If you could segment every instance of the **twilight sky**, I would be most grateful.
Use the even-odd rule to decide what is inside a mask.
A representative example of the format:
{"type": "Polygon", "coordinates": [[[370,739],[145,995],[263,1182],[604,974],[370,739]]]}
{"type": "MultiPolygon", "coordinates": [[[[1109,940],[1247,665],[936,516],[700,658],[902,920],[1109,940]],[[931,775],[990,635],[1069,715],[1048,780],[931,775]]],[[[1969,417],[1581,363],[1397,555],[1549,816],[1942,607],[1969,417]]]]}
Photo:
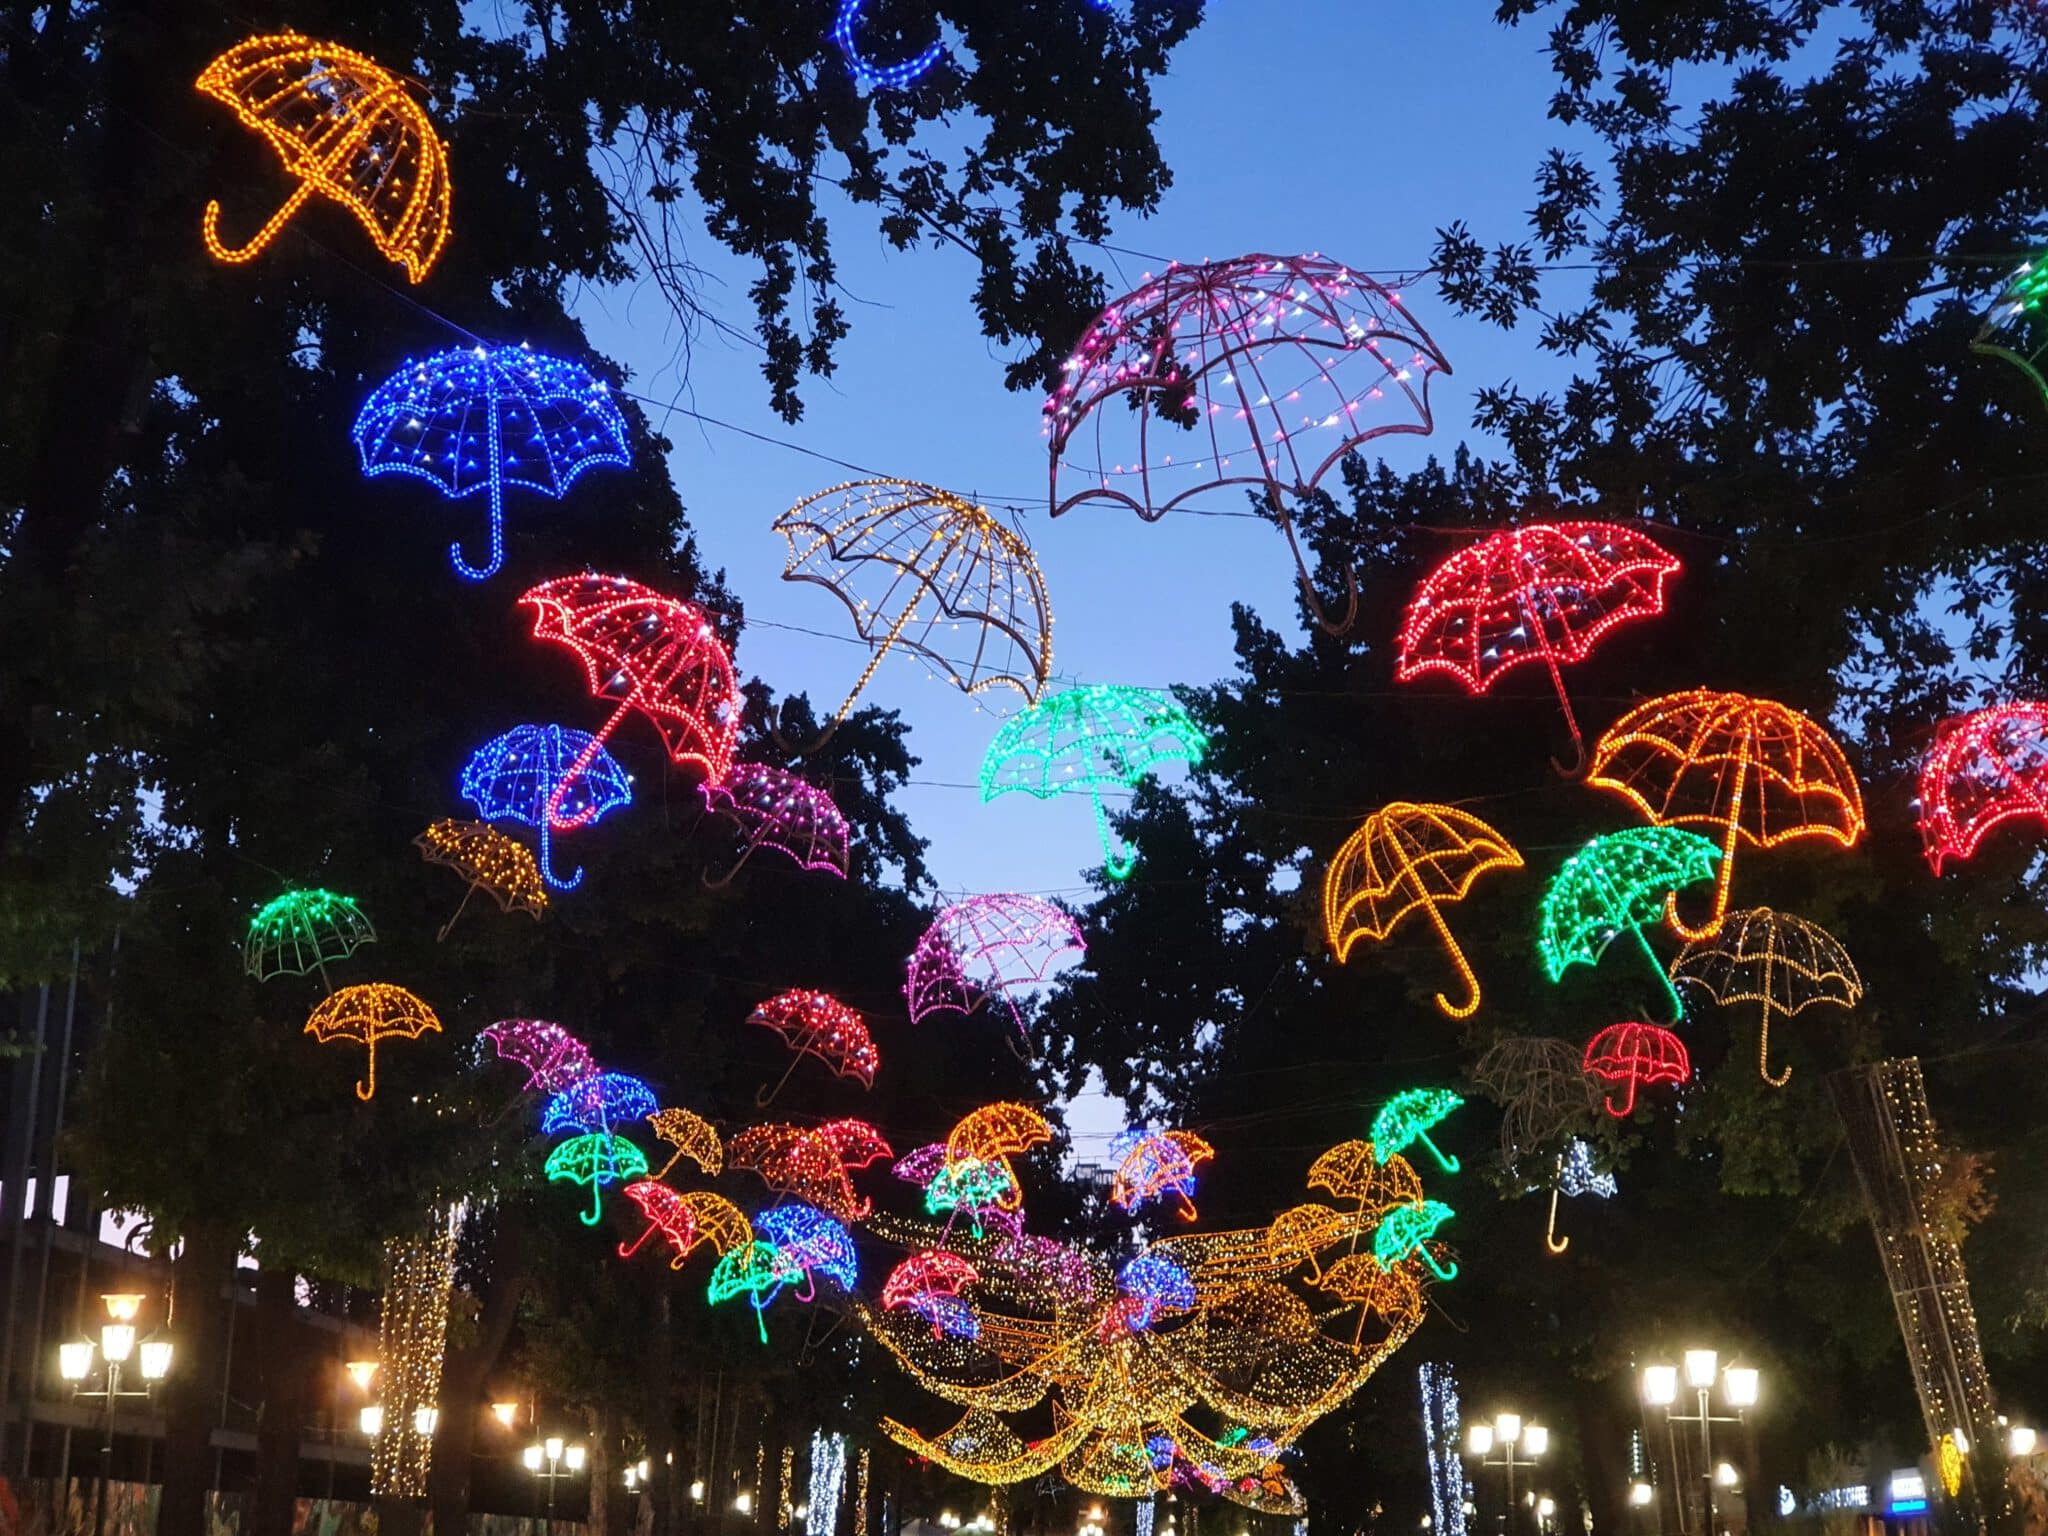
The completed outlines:
{"type": "MultiPolygon", "coordinates": [[[[806,419],[792,428],[771,415],[755,351],[712,330],[698,337],[682,378],[667,310],[650,290],[587,294],[579,307],[595,345],[633,370],[632,390],[833,457],[1028,510],[1023,525],[1045,572],[1056,619],[1054,673],[1066,682],[1205,683],[1231,670],[1229,603],[1242,598],[1273,622],[1292,623],[1293,564],[1278,530],[1244,519],[1173,517],[1148,525],[1121,508],[1089,507],[1049,520],[1038,396],[1004,390],[1001,358],[982,338],[968,301],[973,264],[950,247],[895,254],[874,234],[872,210],[840,208],[834,225],[852,330],[831,381],[805,380],[806,419]]],[[[1540,25],[1511,32],[1492,23],[1490,5],[1298,7],[1217,0],[1158,90],[1161,141],[1175,180],[1156,218],[1121,222],[1115,244],[1192,262],[1252,252],[1322,252],[1368,272],[1426,267],[1437,227],[1463,217],[1484,243],[1523,235],[1538,155],[1560,136],[1543,114],[1552,88],[1540,25]]],[[[819,588],[780,580],[785,544],[769,522],[797,499],[854,476],[801,452],[649,407],[674,445],[670,466],[711,567],[724,569],[749,610],[739,665],[830,710],[865,665],[843,609],[819,588]]],[[[863,698],[904,712],[921,765],[901,801],[930,845],[930,866],[948,894],[1005,890],[1084,895],[1082,871],[1099,857],[1086,800],[979,799],[978,766],[998,719],[909,658],[885,658],[863,698]]],[[[1513,376],[1540,382],[1557,376],[1528,333],[1509,334],[1451,315],[1427,282],[1404,297],[1456,370],[1433,388],[1434,438],[1385,437],[1372,448],[1411,466],[1469,436],[1473,391],[1513,376]]],[[[689,249],[715,280],[706,300],[733,327],[752,326],[744,289],[752,274],[704,237],[689,249]]],[[[1086,250],[1105,267],[1114,291],[1138,284],[1152,263],[1086,250]]],[[[1001,689],[980,699],[1007,714],[1018,696],[1001,689]]],[[[1391,625],[1396,616],[1365,614],[1360,623],[1391,625]]]]}

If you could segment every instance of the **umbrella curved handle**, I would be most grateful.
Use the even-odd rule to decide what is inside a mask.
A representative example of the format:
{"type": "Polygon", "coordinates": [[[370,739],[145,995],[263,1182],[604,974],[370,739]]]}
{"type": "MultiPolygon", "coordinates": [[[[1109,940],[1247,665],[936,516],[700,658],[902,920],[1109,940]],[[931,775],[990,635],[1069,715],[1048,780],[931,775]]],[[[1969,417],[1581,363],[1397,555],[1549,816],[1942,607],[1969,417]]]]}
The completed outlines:
{"type": "Polygon", "coordinates": [[[1355,559],[1345,561],[1344,574],[1347,591],[1345,612],[1341,620],[1332,624],[1315,589],[1298,541],[1292,518],[1281,501],[1279,491],[1275,489],[1269,493],[1269,503],[1275,519],[1287,539],[1296,563],[1299,583],[1304,603],[1317,624],[1326,634],[1337,637],[1348,634],[1355,624],[1360,606],[1360,592],[1355,559]]]}
{"type": "Polygon", "coordinates": [[[1547,1251],[1553,1254],[1562,1254],[1568,1249],[1570,1240],[1568,1236],[1561,1237],[1557,1235],[1555,1226],[1560,1194],[1559,1188],[1554,1184],[1550,1201],[1549,1214],[1544,1241],[1547,1251]]]}
{"type": "Polygon", "coordinates": [[[1793,1070],[1789,1063],[1782,1072],[1774,1075],[1769,1069],[1768,1062],[1770,1018],[1770,1006],[1767,1001],[1763,1008],[1760,1025],[1758,1060],[1760,1075],[1767,1084],[1776,1088],[1782,1088],[1788,1083],[1793,1070]]]}
{"type": "Polygon", "coordinates": [[[240,264],[251,260],[271,244],[283,227],[314,190],[312,182],[302,179],[298,187],[286,201],[250,239],[240,247],[229,247],[218,237],[219,221],[222,210],[218,200],[210,200],[203,211],[202,238],[209,252],[216,260],[228,264],[240,264]]]}
{"type": "Polygon", "coordinates": [[[368,1061],[366,1081],[359,1081],[355,1086],[355,1094],[360,1101],[367,1102],[374,1097],[376,1083],[375,1060],[375,1040],[368,1041],[368,1061]]]}

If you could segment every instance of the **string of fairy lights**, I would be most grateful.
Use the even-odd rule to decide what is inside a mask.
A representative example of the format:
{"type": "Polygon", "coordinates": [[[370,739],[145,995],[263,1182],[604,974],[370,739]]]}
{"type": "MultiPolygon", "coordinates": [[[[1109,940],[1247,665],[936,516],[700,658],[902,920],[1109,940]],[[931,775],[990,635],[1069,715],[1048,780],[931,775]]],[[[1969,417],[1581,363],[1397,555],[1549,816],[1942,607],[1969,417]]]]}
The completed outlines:
{"type": "MultiPolygon", "coordinates": [[[[1024,1103],[977,1105],[940,1142],[898,1153],[872,1124],[848,1117],[750,1124],[727,1133],[596,1058],[559,1024],[519,1019],[482,1034],[544,1093],[545,1178],[589,1190],[588,1226],[614,1184],[647,1226],[622,1261],[659,1231],[675,1272],[710,1248],[709,1304],[745,1299],[763,1344],[771,1305],[835,1297],[909,1377],[964,1415],[936,1433],[884,1419],[888,1439],[957,1475],[1000,1486],[1053,1473],[1085,1492],[1137,1499],[1188,1487],[1273,1515],[1306,1510],[1286,1461],[1305,1429],[1352,1397],[1424,1322],[1428,1291],[1461,1271],[1442,1230],[1456,1212],[1425,1191],[1410,1151],[1452,1177],[1461,1160],[1433,1139],[1464,1103],[1426,1085],[1388,1096],[1365,1138],[1324,1150],[1306,1180],[1351,1210],[1298,1202],[1262,1227],[1190,1234],[1198,1170],[1227,1151],[1185,1127],[1137,1125],[1113,1141],[1109,1204],[1148,1217],[1124,1263],[1028,1229],[1020,1159],[1054,1139],[1046,1117],[1024,1103]],[[855,1226],[912,1250],[871,1307],[860,1298],[855,1226]],[[923,1218],[881,1214],[863,1186],[882,1166],[922,1194],[923,1218]],[[677,1184],[731,1173],[759,1181],[777,1201],[752,1217],[718,1192],[677,1184]],[[624,1127],[640,1125],[677,1150],[658,1174],[624,1127]]],[[[1638,1114],[1638,1092],[1692,1083],[1679,979],[1720,1006],[1759,1003],[1758,1069],[1771,1087],[1769,1024],[1819,1002],[1853,1008],[1862,984],[1840,943],[1800,915],[1731,907],[1736,867],[1796,841],[1852,850],[1867,833],[1861,786],[1834,736],[1789,704],[1699,688],[1637,703],[1587,746],[1562,675],[1620,631],[1659,618],[1683,564],[1658,541],[1684,532],[1641,518],[1479,529],[1415,590],[1395,641],[1401,685],[1447,678],[1475,700],[1518,669],[1543,669],[1578,754],[1558,771],[1642,819],[1573,849],[1544,886],[1534,949],[1550,982],[1597,967],[1619,937],[1649,966],[1669,1018],[1609,1023],[1561,1073],[1615,1119],[1638,1114]],[[1667,963],[1649,939],[1667,930],[1685,946],[1667,963]]],[[[1100,500],[1154,522],[1173,511],[1260,518],[1286,536],[1307,608],[1336,636],[1360,621],[1357,583],[1337,616],[1313,583],[1289,509],[1350,454],[1386,433],[1430,433],[1429,384],[1451,365],[1393,285],[1327,257],[1254,254],[1149,272],[1084,332],[1043,410],[1051,516],[1100,500]],[[1235,486],[1264,498],[1257,512],[1195,508],[1195,497],[1235,486]]],[[[978,790],[1088,796],[1111,883],[1139,865],[1103,807],[1163,764],[1200,765],[1209,743],[1169,690],[1052,683],[1052,604],[1030,540],[976,497],[860,471],[781,514],[787,578],[838,597],[868,661],[824,730],[837,728],[890,653],[910,655],[968,698],[1005,685],[1024,701],[991,742],[978,790]]],[[[537,920],[583,876],[556,874],[552,842],[633,807],[633,778],[606,745],[621,729],[653,740],[747,841],[724,884],[762,847],[809,871],[848,877],[846,822],[826,790],[786,771],[740,762],[740,685],[714,612],[622,576],[583,572],[526,591],[535,642],[577,658],[598,727],[515,723],[477,749],[457,786],[479,820],[435,819],[415,846],[466,883],[445,938],[477,891],[537,920]],[[538,857],[495,824],[530,828],[538,857]]],[[[413,286],[426,282],[452,234],[454,197],[446,147],[404,78],[338,45],[280,32],[245,39],[208,66],[196,87],[270,144],[295,187],[256,233],[230,246],[218,201],[201,216],[201,245],[231,266],[259,258],[312,197],[344,207],[413,286]]],[[[469,337],[470,344],[406,362],[369,395],[351,433],[364,469],[489,503],[482,558],[450,546],[457,575],[482,583],[505,561],[508,490],[566,500],[585,472],[634,462],[623,396],[576,361],[469,337]]],[[[1321,890],[1325,937],[1338,963],[1425,924],[1461,987],[1435,1003],[1452,1020],[1481,1010],[1481,978],[1442,909],[1528,869],[1527,847],[1458,806],[1400,801],[1372,811],[1327,865],[1321,890]]],[[[1030,1017],[1019,1000],[1085,957],[1086,936],[1069,912],[1015,891],[946,902],[906,962],[905,1012],[1007,1016],[1031,1061],[1030,1017]]],[[[1937,878],[2007,822],[2048,823],[2048,706],[2005,700],[1950,723],[1919,766],[1922,849],[1937,878]]],[[[458,1209],[388,1244],[381,1338],[390,1414],[373,1452],[373,1487],[406,1498],[424,1493],[453,1280],[458,1209]]],[[[358,1099],[375,1095],[377,1046],[442,1030],[432,1006],[390,981],[333,986],[326,971],[377,938],[351,897],[287,890],[252,919],[243,964],[258,980],[317,973],[329,987],[304,1032],[365,1049],[358,1099]]],[[[798,988],[755,1010],[794,1053],[869,1087],[882,1061],[862,1018],[838,999],[798,988]]],[[[2022,266],[1976,343],[2043,380],[2042,282],[2022,266]]],[[[1424,1421],[1438,1529],[1461,1527],[1463,1500],[1436,1460],[1458,1431],[1455,1381],[1423,1366],[1424,1421]]],[[[941,57],[942,43],[894,64],[861,53],[859,0],[845,0],[832,32],[852,71],[872,89],[902,88],[941,57]]],[[[821,1431],[810,1441],[808,1531],[836,1530],[847,1444],[821,1431]]],[[[1559,1194],[1615,1193],[1583,1138],[1552,1146],[1550,1253],[1559,1194]]],[[[795,1447],[778,1447],[776,1529],[795,1526],[795,1447]]],[[[857,1458],[854,1536],[868,1524],[870,1457],[857,1458]]],[[[1966,1290],[1942,1303],[1975,1336],[1966,1290]]],[[[752,1496],[767,1493],[761,1443],[752,1496]]]]}

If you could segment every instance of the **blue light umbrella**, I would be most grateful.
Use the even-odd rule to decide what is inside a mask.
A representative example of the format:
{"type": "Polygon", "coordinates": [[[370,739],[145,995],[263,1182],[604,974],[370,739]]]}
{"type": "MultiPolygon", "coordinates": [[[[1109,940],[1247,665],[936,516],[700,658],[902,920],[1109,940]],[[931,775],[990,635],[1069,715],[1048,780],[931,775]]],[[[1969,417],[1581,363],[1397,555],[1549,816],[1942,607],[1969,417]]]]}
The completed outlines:
{"type": "Polygon", "coordinates": [[[557,725],[520,725],[486,743],[475,751],[462,772],[460,790],[485,820],[511,819],[539,829],[539,868],[550,886],[565,890],[576,888],[583,876],[580,868],[567,879],[557,878],[550,863],[553,832],[592,824],[612,809],[632,802],[632,778],[609,752],[599,746],[565,789],[552,819],[548,807],[563,777],[594,744],[588,733],[557,725]]]}
{"type": "Polygon", "coordinates": [[[610,1134],[612,1125],[620,1122],[647,1118],[658,1110],[655,1095],[645,1082],[626,1073],[604,1072],[577,1080],[553,1095],[544,1109],[541,1130],[545,1136],[572,1131],[589,1134],[610,1134]]]}
{"type": "Polygon", "coordinates": [[[600,464],[630,466],[626,421],[607,386],[580,364],[520,346],[456,348],[408,362],[369,395],[351,432],[367,475],[406,474],[428,481],[453,500],[487,492],[490,509],[488,558],[482,567],[470,566],[457,543],[449,549],[457,573],[476,581],[493,575],[503,563],[503,488],[513,484],[560,499],[584,470],[600,464]]]}

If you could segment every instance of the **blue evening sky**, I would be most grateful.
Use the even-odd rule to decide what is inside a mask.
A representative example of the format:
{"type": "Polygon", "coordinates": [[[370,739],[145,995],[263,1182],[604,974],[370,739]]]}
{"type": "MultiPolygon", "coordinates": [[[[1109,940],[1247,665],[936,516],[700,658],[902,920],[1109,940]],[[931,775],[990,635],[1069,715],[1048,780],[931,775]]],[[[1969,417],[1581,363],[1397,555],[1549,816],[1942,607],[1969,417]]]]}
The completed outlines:
{"type": "MultiPolygon", "coordinates": [[[[1023,524],[1045,570],[1056,618],[1054,672],[1067,680],[1164,685],[1209,682],[1232,669],[1229,604],[1244,599],[1270,622],[1292,626],[1293,564],[1279,531],[1248,519],[1172,517],[1151,525],[1120,509],[1084,507],[1054,522],[1045,515],[1046,468],[1037,395],[1005,391],[1002,356],[983,339],[969,303],[973,263],[949,246],[895,253],[874,233],[871,209],[832,208],[837,255],[853,328],[831,380],[805,380],[806,418],[793,428],[772,416],[753,349],[707,328],[681,367],[669,315],[651,289],[589,294],[580,307],[596,346],[633,370],[631,389],[830,456],[1030,510],[1023,524]]],[[[1247,0],[1217,0],[1158,88],[1159,134],[1175,180],[1155,218],[1120,222],[1114,243],[1185,260],[1318,250],[1366,271],[1425,268],[1439,226],[1464,217],[1484,242],[1523,236],[1538,157],[1560,134],[1544,114],[1552,87],[1540,26],[1502,29],[1487,5],[1295,7],[1247,0]]],[[[743,669],[831,710],[865,663],[863,647],[773,625],[848,635],[846,612],[819,588],[780,580],[785,543],[768,525],[789,504],[852,476],[819,459],[650,407],[674,446],[670,465],[710,566],[725,569],[751,620],[737,657],[743,669]]],[[[947,893],[1013,890],[1085,896],[1083,871],[1099,857],[1086,799],[1044,802],[1015,794],[984,806],[974,785],[997,718],[908,658],[887,658],[863,697],[904,712],[921,765],[902,799],[947,893]]],[[[1456,370],[1435,384],[1435,437],[1379,440],[1392,463],[1413,466],[1469,437],[1473,392],[1509,378],[1554,382],[1558,365],[1536,353],[1533,338],[1453,316],[1427,281],[1406,297],[1456,370]]],[[[728,325],[750,330],[746,268],[699,235],[688,252],[713,275],[707,302],[728,325]]],[[[1105,267],[1115,292],[1142,281],[1148,262],[1087,251],[1105,267]]],[[[1017,696],[1001,689],[982,698],[1007,713],[1017,696]]]]}

